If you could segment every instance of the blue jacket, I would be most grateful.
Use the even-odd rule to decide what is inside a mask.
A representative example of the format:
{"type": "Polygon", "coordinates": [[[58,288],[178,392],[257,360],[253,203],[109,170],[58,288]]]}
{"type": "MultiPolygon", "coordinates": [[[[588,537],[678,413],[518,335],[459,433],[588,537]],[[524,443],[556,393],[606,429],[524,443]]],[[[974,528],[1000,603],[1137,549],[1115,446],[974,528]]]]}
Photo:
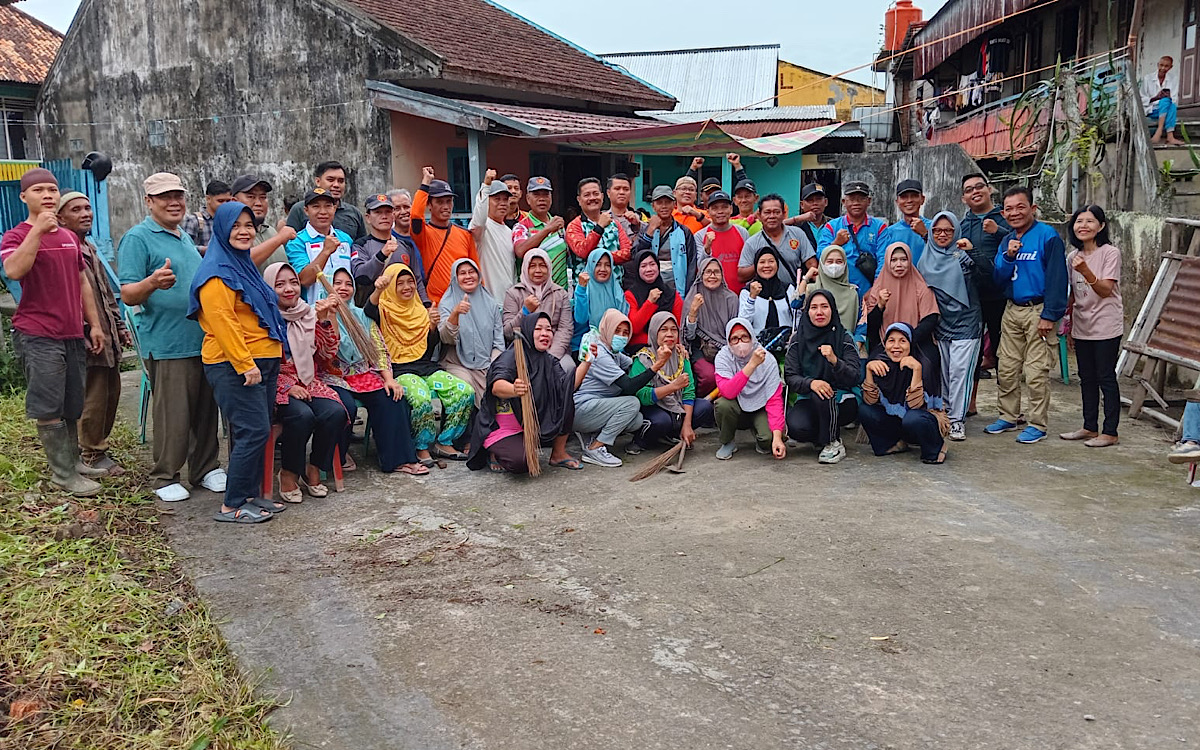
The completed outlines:
{"type": "Polygon", "coordinates": [[[1068,278],[1064,243],[1056,231],[1047,224],[1035,221],[1022,235],[1013,230],[1001,239],[994,261],[994,280],[1003,290],[1006,298],[1018,303],[1025,303],[1040,297],[1044,303],[1041,319],[1057,321],[1065,314],[1068,298],[1068,278]],[[1021,246],[1014,259],[1009,259],[1005,253],[1012,239],[1020,240],[1021,246]]]}
{"type": "Polygon", "coordinates": [[[985,215],[977,215],[970,210],[966,211],[960,220],[959,237],[969,239],[973,247],[968,253],[982,274],[979,290],[981,300],[995,300],[1004,299],[1004,295],[992,280],[994,269],[994,261],[1002,238],[1013,230],[1004,219],[1000,207],[994,207],[985,215]],[[983,222],[990,218],[996,222],[999,230],[991,235],[983,231],[983,222]]]}
{"type": "MultiPolygon", "coordinates": [[[[876,253],[878,267],[882,268],[885,260],[885,253],[888,246],[896,242],[903,242],[910,248],[911,252],[910,262],[915,266],[919,260],[926,244],[926,238],[921,237],[907,222],[901,222],[889,225],[882,231],[877,242],[876,253]]],[[[928,234],[932,229],[932,219],[921,217],[928,234]]]]}
{"type": "Polygon", "coordinates": [[[875,279],[867,279],[855,265],[860,252],[868,252],[878,257],[882,254],[878,244],[880,235],[888,225],[882,218],[868,216],[865,224],[856,231],[850,225],[845,214],[825,224],[818,234],[817,255],[819,259],[824,249],[833,243],[838,230],[847,229],[851,236],[851,240],[844,247],[849,268],[849,280],[859,288],[860,300],[864,298],[875,279]]]}

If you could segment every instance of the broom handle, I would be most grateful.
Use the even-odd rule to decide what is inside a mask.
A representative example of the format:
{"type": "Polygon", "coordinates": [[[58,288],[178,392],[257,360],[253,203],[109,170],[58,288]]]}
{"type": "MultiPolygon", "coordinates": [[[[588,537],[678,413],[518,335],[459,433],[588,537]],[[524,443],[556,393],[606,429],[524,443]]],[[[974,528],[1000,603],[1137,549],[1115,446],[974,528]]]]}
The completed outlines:
{"type": "MultiPolygon", "coordinates": [[[[368,364],[374,369],[378,369],[378,352],[371,342],[369,334],[363,330],[359,321],[340,305],[336,309],[336,313],[339,320],[350,335],[353,342],[368,364]],[[355,334],[361,334],[362,340],[355,334]]],[[[317,277],[328,295],[334,296],[333,288],[323,272],[319,272],[317,277]]]]}
{"type": "MultiPolygon", "coordinates": [[[[774,337],[763,349],[768,349],[773,346],[781,339],[786,331],[782,331],[774,337]]],[[[713,401],[719,396],[719,388],[714,390],[706,396],[706,400],[713,401]]]]}

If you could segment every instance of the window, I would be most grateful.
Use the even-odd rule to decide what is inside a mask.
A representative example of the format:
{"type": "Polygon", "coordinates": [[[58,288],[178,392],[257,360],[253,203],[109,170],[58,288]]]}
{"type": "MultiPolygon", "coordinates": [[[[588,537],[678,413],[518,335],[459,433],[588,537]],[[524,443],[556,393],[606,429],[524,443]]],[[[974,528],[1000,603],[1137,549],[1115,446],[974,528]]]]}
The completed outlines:
{"type": "Polygon", "coordinates": [[[474,192],[470,183],[470,172],[468,152],[466,148],[447,148],[447,161],[448,169],[447,180],[455,194],[455,211],[460,212],[472,212],[474,192]]]}
{"type": "Polygon", "coordinates": [[[35,160],[39,158],[39,149],[33,112],[29,109],[30,105],[24,102],[9,100],[0,100],[0,127],[3,131],[0,135],[0,159],[27,160],[35,160]]]}
{"type": "Polygon", "coordinates": [[[165,147],[167,144],[167,138],[165,124],[164,120],[152,120],[148,122],[148,142],[150,147],[165,147]]]}

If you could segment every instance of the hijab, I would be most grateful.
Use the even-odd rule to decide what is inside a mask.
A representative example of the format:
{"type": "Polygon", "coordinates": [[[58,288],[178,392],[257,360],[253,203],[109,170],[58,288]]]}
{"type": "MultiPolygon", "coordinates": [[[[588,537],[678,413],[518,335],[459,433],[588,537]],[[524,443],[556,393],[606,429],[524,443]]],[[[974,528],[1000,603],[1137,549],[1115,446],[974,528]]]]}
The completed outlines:
{"type": "MultiPolygon", "coordinates": [[[[315,334],[317,321],[316,311],[300,295],[293,307],[286,310],[280,309],[279,312],[286,324],[286,334],[290,352],[290,358],[296,370],[298,378],[302,385],[310,385],[314,380],[316,375],[314,358],[316,350],[315,334]]],[[[272,289],[279,274],[286,268],[295,273],[294,267],[287,263],[278,262],[269,265],[264,271],[262,278],[272,289]]]]}
{"type": "Polygon", "coordinates": [[[271,339],[287,344],[286,326],[278,308],[278,298],[271,285],[263,279],[251,258],[248,250],[238,250],[230,244],[229,238],[235,223],[242,214],[251,210],[234,200],[221,205],[214,216],[212,238],[192,280],[187,318],[198,319],[200,309],[199,290],[209,279],[218,278],[230,289],[240,293],[243,302],[253,310],[262,328],[266,330],[271,339]]]}
{"type": "Polygon", "coordinates": [[[380,322],[379,327],[391,360],[399,364],[409,363],[421,358],[426,353],[431,322],[428,312],[417,294],[407,301],[401,299],[396,289],[397,278],[401,273],[416,277],[407,265],[399,262],[386,266],[381,276],[387,280],[379,298],[380,322]]]}
{"type": "MultiPolygon", "coordinates": [[[[928,364],[921,359],[917,348],[913,343],[913,329],[907,323],[897,322],[889,325],[883,332],[881,343],[870,357],[871,361],[881,361],[888,365],[888,372],[882,377],[872,377],[879,391],[881,404],[888,414],[902,418],[910,408],[907,404],[908,391],[912,380],[912,371],[907,367],[901,368],[897,362],[892,361],[886,350],[884,343],[893,332],[901,332],[910,343],[910,355],[921,361],[923,381],[929,380],[924,374],[928,364]]],[[[936,395],[927,392],[926,396],[936,395]]]]}
{"type": "MultiPolygon", "coordinates": [[[[753,338],[753,329],[751,323],[744,318],[735,317],[727,323],[725,336],[726,344],[717,354],[714,364],[715,372],[725,378],[732,378],[747,365],[755,348],[759,348],[753,338]],[[736,357],[727,342],[736,327],[742,327],[751,338],[752,352],[743,358],[736,357]]],[[[781,384],[779,368],[773,357],[768,356],[766,360],[754,370],[737,398],[738,403],[744,412],[755,412],[764,408],[769,400],[777,391],[781,384]]]]}
{"type": "Polygon", "coordinates": [[[873,285],[863,300],[863,318],[878,306],[880,291],[887,288],[891,298],[884,309],[881,333],[890,327],[892,323],[902,322],[915,327],[926,315],[939,313],[936,300],[918,269],[910,263],[910,269],[901,277],[895,276],[890,269],[892,255],[900,249],[911,259],[911,249],[904,242],[894,242],[886,248],[883,264],[873,285]]]}
{"type": "Polygon", "coordinates": [[[448,319],[455,306],[465,298],[470,302],[470,310],[459,317],[456,352],[463,367],[474,370],[486,370],[491,362],[493,350],[502,350],[504,346],[502,328],[499,341],[496,336],[500,307],[483,285],[483,277],[477,264],[469,258],[461,258],[451,265],[449,285],[439,304],[439,311],[443,320],[448,319]],[[468,295],[459,284],[456,271],[464,264],[469,264],[479,275],[479,286],[468,295]]]}
{"type": "MultiPolygon", "coordinates": [[[[488,371],[486,395],[481,404],[481,423],[486,423],[489,433],[493,428],[498,399],[491,393],[491,386],[498,380],[516,381],[517,377],[514,348],[523,345],[531,392],[536,406],[540,436],[543,441],[551,440],[570,429],[568,414],[571,410],[573,379],[563,368],[560,361],[547,352],[538,351],[534,344],[534,330],[540,318],[553,322],[546,312],[536,310],[534,314],[523,316],[520,322],[520,336],[493,362],[488,371]]],[[[518,420],[522,420],[520,398],[512,398],[509,402],[518,420]]],[[[485,455],[488,451],[477,451],[485,455]]]]}
{"type": "Polygon", "coordinates": [[[723,346],[726,340],[724,336],[727,323],[738,314],[738,297],[730,290],[724,277],[724,272],[719,260],[710,256],[706,256],[700,261],[696,279],[688,293],[684,306],[685,311],[698,293],[704,301],[697,314],[697,331],[701,338],[717,347],[723,346]],[[720,272],[720,286],[713,291],[703,285],[703,271],[709,264],[716,264],[720,272]]]}
{"type": "MultiPolygon", "coordinates": [[[[648,345],[639,351],[637,355],[649,369],[656,360],[659,345],[658,338],[662,326],[669,320],[675,321],[673,312],[659,311],[653,315],[648,325],[648,345]]],[[[653,378],[654,387],[670,384],[683,370],[683,359],[686,355],[680,355],[680,347],[678,343],[666,364],[653,378]]],[[[656,399],[655,404],[665,410],[675,414],[684,414],[684,405],[682,399],[682,391],[676,391],[666,396],[656,399]]]]}
{"type": "Polygon", "coordinates": [[[821,253],[820,261],[818,265],[818,278],[809,286],[809,290],[822,289],[829,291],[832,296],[840,320],[856,321],[859,313],[859,292],[857,286],[849,281],[849,266],[846,260],[846,253],[843,247],[839,245],[828,245],[821,253]],[[840,254],[844,262],[845,271],[837,278],[828,276],[825,272],[825,263],[831,253],[840,254]]]}
{"type": "MultiPolygon", "coordinates": [[[[553,265],[547,252],[540,248],[535,248],[526,252],[522,260],[519,285],[529,294],[538,298],[539,310],[546,308],[548,299],[552,298],[555,292],[564,289],[552,280],[553,265]],[[529,273],[530,262],[535,258],[539,258],[547,265],[547,273],[545,281],[539,285],[533,283],[529,273]]],[[[558,311],[547,309],[545,310],[553,319],[558,311]]]]}
{"type": "MultiPolygon", "coordinates": [[[[339,326],[340,340],[337,355],[339,361],[346,365],[356,365],[363,362],[364,358],[362,353],[355,344],[339,316],[339,326]]],[[[370,338],[371,322],[365,315],[361,308],[354,305],[352,300],[343,302],[342,313],[355,317],[370,338]]],[[[334,279],[339,274],[345,274],[349,277],[350,273],[347,269],[339,268],[334,272],[334,279]]]]}
{"type": "Polygon", "coordinates": [[[621,323],[625,323],[631,326],[629,318],[622,312],[615,309],[609,309],[604,314],[597,328],[599,341],[607,348],[609,352],[612,352],[612,341],[617,330],[621,323]]]}
{"type": "Polygon", "coordinates": [[[585,270],[590,278],[585,288],[588,296],[589,314],[589,325],[598,327],[607,310],[613,309],[621,313],[627,313],[629,308],[622,292],[616,275],[617,267],[612,252],[598,247],[589,254],[585,270]],[[607,256],[613,270],[608,281],[601,283],[595,279],[595,268],[600,259],[607,256]]]}
{"type": "Polygon", "coordinates": [[[775,249],[768,245],[760,249],[755,256],[755,274],[750,283],[757,281],[762,287],[758,297],[769,301],[767,317],[765,325],[766,329],[778,328],[781,324],[778,315],[778,311],[775,300],[787,300],[788,286],[779,276],[779,272],[782,268],[782,261],[775,249]],[[775,275],[769,278],[761,277],[758,273],[757,268],[759,260],[768,255],[776,260],[777,268],[775,275]]]}
{"type": "Polygon", "coordinates": [[[673,312],[675,295],[674,289],[665,282],[662,276],[657,253],[652,249],[645,249],[636,256],[632,276],[629,280],[629,289],[639,307],[647,301],[651,289],[658,289],[661,293],[657,302],[658,311],[673,312]],[[655,266],[655,277],[653,281],[647,282],[641,278],[640,265],[648,258],[653,259],[655,266]]]}
{"type": "Polygon", "coordinates": [[[964,252],[954,244],[960,237],[960,225],[957,216],[951,212],[943,211],[934,216],[925,248],[916,266],[929,287],[938,289],[965,307],[970,305],[966,276],[958,259],[964,252]],[[932,227],[944,218],[951,222],[954,229],[954,236],[944,248],[935,243],[932,227]]]}
{"type": "Polygon", "coordinates": [[[808,378],[824,380],[832,384],[835,382],[833,367],[819,350],[822,345],[829,345],[840,358],[843,344],[848,335],[843,325],[834,295],[830,290],[818,289],[807,295],[798,328],[789,347],[799,347],[801,375],[808,378]],[[831,310],[830,321],[824,326],[818,326],[810,319],[809,310],[812,303],[818,296],[822,297],[829,303],[831,310]]]}

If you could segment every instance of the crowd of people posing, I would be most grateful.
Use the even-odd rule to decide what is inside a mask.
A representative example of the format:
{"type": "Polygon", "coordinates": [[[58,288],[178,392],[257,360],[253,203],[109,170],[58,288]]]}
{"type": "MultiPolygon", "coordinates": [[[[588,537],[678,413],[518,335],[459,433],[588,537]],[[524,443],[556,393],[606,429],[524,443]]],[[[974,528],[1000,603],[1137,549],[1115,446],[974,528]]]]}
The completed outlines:
{"type": "Polygon", "coordinates": [[[964,217],[945,211],[924,219],[921,183],[905,179],[896,188],[899,223],[869,216],[872,188],[859,181],[842,185],[844,214],[829,221],[824,187],[806,184],[796,216],[778,194],[760,195],[733,154],[734,194],[715,180],[697,181],[704,160],[693,161],[693,173],[650,191],[652,214],[630,209],[631,181],[621,174],[576,185],[580,215],[569,222],[551,214],[553,187],[549,178],[485,175],[467,229],[451,221],[456,192],[426,166],[419,188],[370,195],[361,211],[344,201],[345,170],[333,161],[317,166],[312,187],[275,226],[266,218],[271,183],[251,174],[208,186],[204,210],[188,213],[185,186],[175,174],[157,173],[144,180],[147,219],[124,234],[117,251],[119,291],[116,296],[89,241],[91,206],[79,192],[61,195],[50,171],[27,171],[20,185],[30,218],[3,236],[2,257],[7,275],[23,285],[13,333],[28,378],[27,415],[37,421],[55,481],[76,495],[98,492],[97,476],[121,471],[106,446],[120,390],[118,353],[136,337],[153,392],[153,488],[164,502],[187,499],[187,483],[225,494],[218,521],[258,524],[308,496],[323,497],[334,468],[355,469],[348,449],[362,408],[381,471],[421,476],[450,460],[499,473],[527,473],[522,400],[530,395],[551,468],[620,467],[619,456],[695,440],[697,429],[716,428],[719,460],[735,455],[740,430],[750,430],[755,450],[782,460],[796,443],[811,443],[823,465],[844,459],[843,429],[858,422],[876,456],[914,451],[929,465],[946,461],[948,440],[964,440],[980,373],[996,367],[1000,413],[985,432],[1021,431],[1017,442],[1034,443],[1046,437],[1050,366],[1061,327],[1074,338],[1083,395],[1083,427],[1060,437],[1098,447],[1115,444],[1120,406],[1114,370],[1123,328],[1120,291],[1121,259],[1100,206],[1080,208],[1067,224],[1071,254],[1055,230],[1038,221],[1030,190],[1011,187],[996,208],[988,181],[977,173],[963,178],[964,217]],[[279,435],[277,497],[263,497],[263,456],[279,435]],[[227,469],[219,468],[217,434],[222,417],[230,435],[227,469]],[[1022,373],[1032,402],[1021,408],[1022,373]],[[127,328],[117,298],[132,310],[127,328]]]}

